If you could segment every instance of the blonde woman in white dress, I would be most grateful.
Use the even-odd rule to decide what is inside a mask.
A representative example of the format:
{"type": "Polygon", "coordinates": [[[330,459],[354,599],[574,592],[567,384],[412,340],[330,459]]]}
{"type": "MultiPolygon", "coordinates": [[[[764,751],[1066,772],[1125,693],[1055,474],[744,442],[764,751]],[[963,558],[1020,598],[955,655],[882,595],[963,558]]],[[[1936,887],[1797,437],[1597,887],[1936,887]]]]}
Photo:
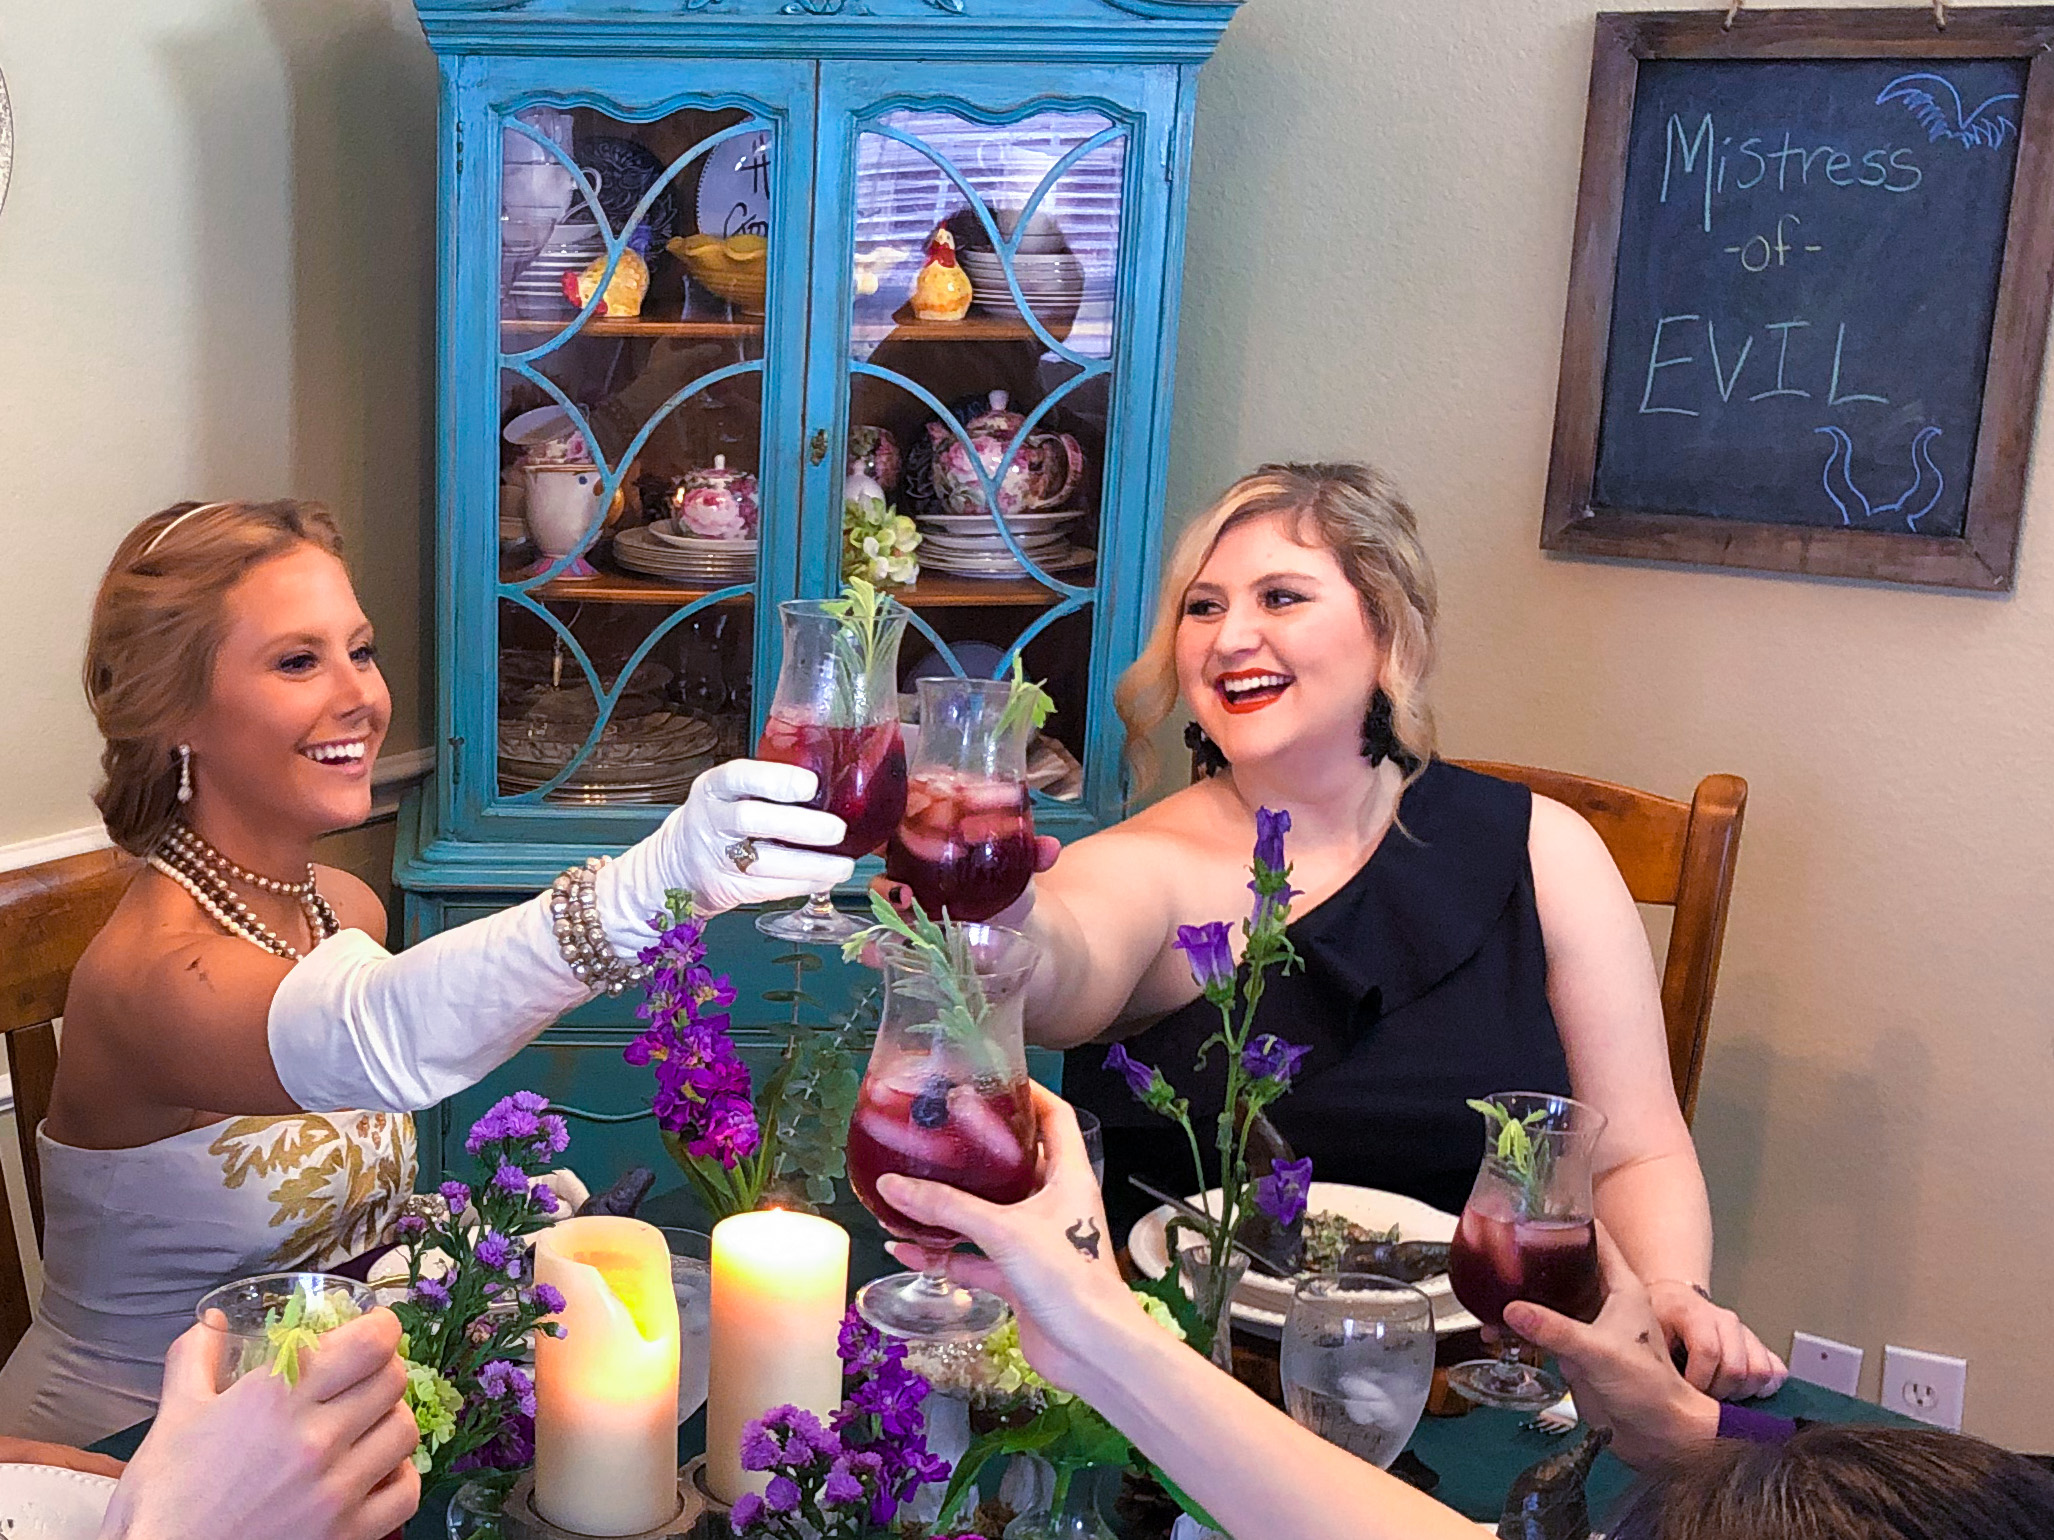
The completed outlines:
{"type": "Polygon", "coordinates": [[[369,816],[371,773],[392,712],[369,624],[353,593],[334,521],[317,504],[183,503],[143,521],[118,546],[95,603],[84,678],[105,746],[98,802],[115,843],[149,860],[73,973],[51,1110],[38,1136],[46,1203],[45,1287],[31,1332],[0,1371],[0,1434],[85,1445],[152,1414],[167,1352],[207,1288],[259,1270],[333,1266],[386,1240],[416,1174],[413,1113],[474,1082],[596,989],[630,984],[668,888],[688,889],[706,912],[816,892],[850,877],[851,862],[807,847],[839,842],[841,819],[790,805],[813,794],[812,772],[743,759],[708,772],[657,833],[602,868],[573,867],[550,893],[392,956],[380,901],[355,876],[311,862],[317,839],[369,816]]]}

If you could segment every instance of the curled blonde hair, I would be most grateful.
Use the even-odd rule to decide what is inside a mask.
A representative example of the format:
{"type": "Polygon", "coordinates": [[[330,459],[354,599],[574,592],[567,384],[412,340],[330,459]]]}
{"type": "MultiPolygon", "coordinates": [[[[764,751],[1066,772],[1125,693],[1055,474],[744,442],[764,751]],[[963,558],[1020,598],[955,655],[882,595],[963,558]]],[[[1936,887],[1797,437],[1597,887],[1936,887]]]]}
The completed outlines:
{"type": "Polygon", "coordinates": [[[1380,685],[1392,703],[1392,730],[1401,748],[1418,763],[1407,779],[1417,776],[1435,751],[1436,733],[1424,686],[1434,661],[1437,583],[1418,534],[1417,519],[1388,476],[1360,463],[1271,463],[1238,480],[1183,531],[1167,563],[1151,638],[1117,685],[1114,703],[1127,732],[1126,755],[1137,791],[1153,785],[1159,768],[1151,737],[1174,710],[1179,695],[1174,647],[1187,592],[1221,537],[1232,527],[1280,515],[1291,539],[1331,551],[1359,596],[1367,619],[1386,655],[1380,685]]]}
{"type": "Polygon", "coordinates": [[[178,760],[175,736],[205,705],[224,625],[224,601],[229,591],[253,568],[306,542],[340,558],[343,541],[330,513],[317,502],[179,503],[143,520],[119,543],[94,600],[83,671],[85,694],[105,743],[101,761],[105,781],[93,795],[114,843],[138,856],[152,850],[177,813],[178,760]]]}

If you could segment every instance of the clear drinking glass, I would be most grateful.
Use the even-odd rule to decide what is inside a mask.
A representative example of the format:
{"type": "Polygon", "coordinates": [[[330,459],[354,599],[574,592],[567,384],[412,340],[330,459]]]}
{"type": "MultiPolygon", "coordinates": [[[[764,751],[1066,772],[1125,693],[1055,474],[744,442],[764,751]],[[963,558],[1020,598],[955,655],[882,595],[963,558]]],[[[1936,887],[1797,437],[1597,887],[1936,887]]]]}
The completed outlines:
{"type": "Polygon", "coordinates": [[[1450,1386],[1474,1402],[1516,1409],[1538,1409],[1559,1400],[1567,1388],[1558,1375],[1522,1360],[1523,1343],[1503,1326],[1503,1308],[1520,1299],[1584,1322],[1594,1321],[1603,1300],[1594,1229],[1593,1157],[1606,1120],[1597,1110],[1570,1098],[1536,1093],[1499,1093],[1490,1098],[1522,1125],[1526,1157],[1487,1127],[1483,1161],[1459,1223],[1450,1258],[1450,1279],[1457,1300],[1498,1336],[1498,1358],[1473,1360],[1449,1369],[1450,1386]]]}
{"type": "Polygon", "coordinates": [[[217,1361],[217,1389],[222,1390],[248,1373],[273,1367],[283,1346],[306,1346],[305,1337],[288,1337],[288,1333],[322,1334],[376,1307],[376,1294],[368,1285],[349,1278],[309,1271],[257,1275],[220,1286],[202,1297],[195,1312],[199,1322],[223,1333],[229,1342],[217,1361]]]}
{"type": "Polygon", "coordinates": [[[1075,1108],[1074,1112],[1084,1144],[1088,1160],[1098,1184],[1103,1187],[1105,1176],[1105,1161],[1101,1120],[1096,1114],[1081,1108],[1075,1108]]]}
{"type": "Polygon", "coordinates": [[[914,1222],[879,1197],[875,1183],[885,1172],[942,1182],[998,1204],[1019,1203],[1035,1190],[1036,1122],[1027,1082],[1022,1031],[1023,992],[1040,954],[1035,944],[1008,928],[972,924],[959,927],[970,971],[938,979],[921,952],[907,944],[886,941],[877,948],[884,975],[884,1000],[878,1034],[850,1127],[847,1157],[850,1182],[860,1200],[892,1235],[923,1250],[924,1270],[881,1277],[857,1292],[858,1309],[874,1327],[896,1336],[931,1341],[981,1339],[1005,1319],[1009,1308],[996,1295],[951,1283],[944,1271],[945,1257],[964,1237],[914,1222]]]}
{"type": "Polygon", "coordinates": [[[669,1249],[672,1284],[678,1306],[680,1326],[680,1359],[677,1417],[681,1425],[707,1401],[710,1352],[710,1236],[705,1232],[684,1228],[658,1227],[669,1249]]]}
{"type": "Polygon", "coordinates": [[[1007,710],[1013,687],[1005,681],[945,677],[920,679],[921,728],[910,768],[904,813],[886,849],[886,875],[907,884],[925,912],[938,918],[945,911],[958,920],[981,921],[998,914],[1021,895],[1034,871],[1035,835],[1026,777],[1026,750],[1033,731],[1031,716],[1007,710]]]}
{"type": "MultiPolygon", "coordinates": [[[[873,639],[868,645],[820,600],[782,602],[783,658],[776,694],[757,749],[758,758],[803,766],[819,776],[817,794],[805,805],[835,813],[848,825],[845,838],[831,852],[856,858],[880,849],[902,817],[906,803],[906,760],[897,717],[898,650],[908,617],[903,605],[884,599],[873,639]]],[[[757,916],[758,929],[778,940],[837,945],[864,925],[832,908],[830,892],[818,892],[800,909],[757,916]]]]}
{"type": "Polygon", "coordinates": [[[1326,1440],[1382,1468],[1388,1468],[1408,1442],[1425,1408],[1435,1361],[1435,1335],[1431,1302],[1419,1289],[1375,1274],[1343,1273],[1305,1278],[1298,1286],[1283,1331],[1280,1370],[1286,1404],[1294,1419],[1326,1440]]]}

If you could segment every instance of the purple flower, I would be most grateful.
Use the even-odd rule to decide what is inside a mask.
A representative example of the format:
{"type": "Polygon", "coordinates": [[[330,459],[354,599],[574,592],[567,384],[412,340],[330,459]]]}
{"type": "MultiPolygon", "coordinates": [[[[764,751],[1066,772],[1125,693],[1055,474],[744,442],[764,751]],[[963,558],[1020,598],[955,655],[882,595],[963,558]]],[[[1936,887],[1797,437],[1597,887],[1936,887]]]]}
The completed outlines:
{"type": "Polygon", "coordinates": [[[848,1460],[837,1460],[825,1478],[820,1492],[823,1505],[831,1507],[852,1507],[864,1501],[865,1491],[860,1480],[852,1473],[848,1460]]]}
{"type": "Polygon", "coordinates": [[[740,1458],[743,1469],[750,1471],[769,1471],[784,1461],[784,1453],[775,1436],[765,1425],[765,1420],[759,1419],[746,1424],[740,1443],[740,1458]]]}
{"type": "Polygon", "coordinates": [[[536,1398],[533,1378],[510,1361],[494,1359],[484,1364],[478,1374],[479,1391],[487,1398],[495,1400],[512,1398],[523,1415],[533,1417],[536,1411],[536,1398]]]}
{"type": "Polygon", "coordinates": [[[566,1301],[560,1291],[553,1286],[545,1283],[537,1283],[530,1294],[531,1303],[537,1312],[544,1315],[553,1315],[562,1313],[566,1307],[566,1301]]]}
{"type": "Polygon", "coordinates": [[[547,1183],[537,1181],[530,1186],[527,1194],[530,1202],[541,1212],[546,1215],[553,1215],[561,1208],[561,1203],[554,1191],[547,1183]]]}
{"type": "Polygon", "coordinates": [[[471,1190],[462,1182],[450,1180],[442,1183],[438,1190],[449,1206],[453,1217],[460,1214],[471,1203],[471,1190]]]}
{"type": "Polygon", "coordinates": [[[796,1483],[787,1476],[781,1474],[772,1477],[766,1486],[763,1498],[765,1508],[774,1513],[783,1514],[794,1512],[798,1508],[802,1495],[796,1483]]]}
{"type": "Polygon", "coordinates": [[[502,1162],[498,1167],[492,1180],[493,1186],[511,1195],[523,1196],[527,1194],[531,1179],[526,1171],[514,1164],[502,1162]]]}
{"type": "Polygon", "coordinates": [[[517,1272],[517,1256],[509,1239],[495,1230],[488,1230],[476,1243],[474,1253],[479,1263],[489,1269],[496,1271],[509,1271],[509,1263],[515,1263],[517,1272]]]}
{"type": "Polygon", "coordinates": [[[1293,888],[1279,876],[1272,875],[1249,882],[1247,886],[1256,899],[1253,914],[1253,923],[1260,926],[1273,912],[1285,910],[1303,892],[1293,888]]]}
{"type": "Polygon", "coordinates": [[[1256,864],[1278,872],[1285,868],[1284,835],[1291,829],[1291,819],[1287,810],[1274,811],[1262,807],[1256,814],[1257,834],[1254,855],[1256,864]]]}
{"type": "Polygon", "coordinates": [[[1278,1081],[1287,1086],[1295,1075],[1301,1062],[1310,1052],[1310,1047],[1287,1043],[1273,1034],[1260,1034],[1243,1048],[1242,1062],[1244,1070],[1250,1077],[1278,1081]]]}
{"type": "Polygon", "coordinates": [[[806,1409],[791,1407],[783,1421],[788,1434],[786,1446],[789,1461],[794,1464],[805,1464],[817,1457],[831,1460],[840,1457],[843,1452],[840,1440],[824,1426],[816,1415],[806,1409]]]}
{"type": "Polygon", "coordinates": [[[1159,1077],[1157,1071],[1133,1059],[1123,1045],[1115,1044],[1108,1049],[1103,1067],[1122,1076],[1136,1100],[1147,1101],[1159,1077]]]}
{"type": "Polygon", "coordinates": [[[472,1127],[466,1139],[466,1149],[473,1154],[478,1154],[489,1144],[533,1139],[543,1125],[538,1113],[547,1106],[547,1100],[531,1092],[518,1092],[497,1102],[472,1127]]]}
{"type": "Polygon", "coordinates": [[[421,1215],[409,1213],[401,1216],[397,1221],[395,1227],[397,1234],[404,1238],[415,1239],[425,1235],[427,1228],[427,1222],[421,1215]]]}
{"type": "Polygon", "coordinates": [[[1179,925],[1174,946],[1185,954],[1194,977],[1205,994],[1210,998],[1233,989],[1235,970],[1227,924],[1219,920],[1196,926],[1179,925]]]}
{"type": "Polygon", "coordinates": [[[1257,1206],[1278,1224],[1287,1227],[1295,1223],[1304,1212],[1312,1176],[1312,1161],[1309,1156],[1290,1162],[1272,1159],[1272,1175],[1260,1179],[1255,1183],[1257,1206]]]}
{"type": "Polygon", "coordinates": [[[562,1153],[568,1148],[569,1138],[567,1124],[561,1116],[550,1114],[539,1119],[539,1132],[532,1147],[535,1159],[546,1159],[562,1153]]]}
{"type": "Polygon", "coordinates": [[[413,1301],[438,1311],[447,1309],[451,1302],[450,1292],[446,1286],[436,1279],[424,1277],[417,1282],[411,1291],[413,1301]]]}
{"type": "Polygon", "coordinates": [[[760,1519],[765,1506],[762,1497],[752,1492],[744,1492],[732,1506],[730,1516],[733,1527],[739,1532],[745,1532],[760,1519]]]}

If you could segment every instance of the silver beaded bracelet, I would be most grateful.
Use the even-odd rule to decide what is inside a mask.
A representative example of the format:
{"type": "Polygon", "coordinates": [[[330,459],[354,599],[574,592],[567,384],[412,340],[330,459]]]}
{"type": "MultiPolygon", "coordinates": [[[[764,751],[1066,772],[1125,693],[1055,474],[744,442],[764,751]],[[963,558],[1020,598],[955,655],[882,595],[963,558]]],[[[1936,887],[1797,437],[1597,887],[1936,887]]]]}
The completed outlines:
{"type": "Polygon", "coordinates": [[[605,935],[596,899],[596,875],[607,863],[606,858],[594,857],[571,867],[554,880],[550,897],[554,934],[560,950],[575,977],[592,989],[617,996],[630,984],[638,984],[648,976],[649,969],[636,958],[615,954],[605,935]]]}

